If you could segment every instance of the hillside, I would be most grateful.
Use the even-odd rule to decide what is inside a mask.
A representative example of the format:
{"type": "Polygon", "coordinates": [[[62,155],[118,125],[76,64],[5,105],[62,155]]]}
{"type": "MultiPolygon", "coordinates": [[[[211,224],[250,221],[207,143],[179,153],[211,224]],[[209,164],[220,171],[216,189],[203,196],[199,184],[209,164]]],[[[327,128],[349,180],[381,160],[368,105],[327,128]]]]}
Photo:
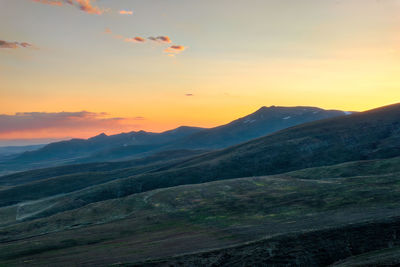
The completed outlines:
{"type": "Polygon", "coordinates": [[[221,264],[221,259],[230,266],[235,266],[239,259],[250,264],[302,264],[313,266],[345,262],[348,257],[373,253],[379,254],[387,248],[400,246],[393,234],[398,228],[400,205],[400,104],[360,113],[313,122],[293,127],[226,149],[195,155],[191,151],[177,152],[174,160],[169,151],[154,158],[123,162],[76,165],[19,173],[1,178],[0,199],[0,263],[15,265],[75,264],[100,266],[120,263],[155,266],[181,265],[185,266],[221,264]],[[271,257],[265,258],[267,250],[271,257]]]}
{"type": "MultiPolygon", "coordinates": [[[[104,266],[112,264],[141,262],[149,259],[166,258],[185,253],[192,255],[145,263],[151,265],[173,264],[180,262],[182,266],[193,266],[200,259],[208,265],[221,259],[229,266],[235,266],[235,259],[241,258],[251,265],[280,260],[302,262],[310,266],[317,266],[318,260],[325,259],[325,263],[332,263],[351,256],[386,248],[391,244],[395,246],[400,245],[397,239],[393,239],[393,231],[398,231],[398,213],[400,209],[400,157],[391,159],[355,162],[328,167],[325,173],[322,167],[279,175],[226,180],[202,184],[166,188],[95,203],[81,208],[30,221],[15,223],[0,228],[0,262],[6,264],[30,265],[51,263],[55,265],[71,264],[104,266]],[[331,172],[351,175],[338,177],[324,175],[331,172]],[[265,251],[269,249],[274,257],[265,258],[265,251]],[[376,166],[388,166],[374,174],[376,166]],[[313,177],[304,180],[305,173],[314,173],[313,177]],[[299,245],[305,249],[297,252],[299,245]],[[323,243],[323,239],[333,241],[323,243]]],[[[26,205],[1,208],[2,218],[23,217],[40,208],[45,208],[43,203],[26,203],[26,205]]]]}
{"type": "Polygon", "coordinates": [[[62,166],[53,168],[34,170],[0,177],[0,206],[12,204],[22,201],[49,197],[55,195],[68,193],[88,187],[92,187],[106,182],[139,174],[157,171],[159,169],[175,162],[194,155],[204,153],[204,151],[198,150],[180,150],[172,151],[160,152],[144,158],[129,161],[110,163],[94,163],[62,166]]]}
{"type": "Polygon", "coordinates": [[[77,182],[76,176],[59,177],[51,178],[51,182],[38,180],[34,182],[11,187],[0,191],[0,206],[15,204],[22,201],[35,200],[45,197],[57,197],[53,206],[34,216],[45,216],[86,205],[90,203],[129,195],[161,188],[170,187],[187,184],[194,184],[226,179],[243,177],[275,174],[312,167],[331,165],[349,161],[354,161],[371,159],[388,158],[400,155],[400,104],[386,107],[352,115],[324,120],[290,128],[237,146],[166,164],[142,173],[136,169],[125,169],[117,175],[106,173],[96,173],[90,176],[85,176],[86,181],[83,185],[77,182]],[[72,192],[66,196],[56,196],[65,192],[72,192]],[[71,186],[53,186],[58,184],[71,186]],[[43,190],[33,190],[39,187],[43,190]]]}

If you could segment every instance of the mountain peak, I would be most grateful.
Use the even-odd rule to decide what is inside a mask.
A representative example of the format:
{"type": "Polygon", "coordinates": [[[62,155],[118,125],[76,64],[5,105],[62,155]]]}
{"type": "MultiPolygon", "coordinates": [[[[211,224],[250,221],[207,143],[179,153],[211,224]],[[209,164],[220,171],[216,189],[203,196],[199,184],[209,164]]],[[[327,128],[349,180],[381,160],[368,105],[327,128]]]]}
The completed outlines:
{"type": "Polygon", "coordinates": [[[88,139],[89,140],[97,140],[102,139],[108,137],[105,133],[101,133],[101,134],[95,136],[88,139]]]}

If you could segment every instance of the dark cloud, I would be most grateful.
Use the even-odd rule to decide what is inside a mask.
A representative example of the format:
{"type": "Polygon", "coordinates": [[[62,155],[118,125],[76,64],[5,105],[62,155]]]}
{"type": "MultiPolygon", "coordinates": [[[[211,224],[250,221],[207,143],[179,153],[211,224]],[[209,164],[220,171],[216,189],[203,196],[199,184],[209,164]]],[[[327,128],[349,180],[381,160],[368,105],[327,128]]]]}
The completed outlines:
{"type": "Polygon", "coordinates": [[[141,43],[146,42],[146,39],[145,39],[141,37],[135,37],[131,38],[126,38],[125,41],[128,42],[134,42],[141,43]]]}
{"type": "Polygon", "coordinates": [[[156,37],[148,37],[149,40],[161,42],[166,43],[171,43],[171,39],[167,36],[160,36],[156,37]]]}
{"type": "Polygon", "coordinates": [[[191,93],[188,93],[184,95],[189,97],[191,96],[193,96],[195,95],[191,93]]]}

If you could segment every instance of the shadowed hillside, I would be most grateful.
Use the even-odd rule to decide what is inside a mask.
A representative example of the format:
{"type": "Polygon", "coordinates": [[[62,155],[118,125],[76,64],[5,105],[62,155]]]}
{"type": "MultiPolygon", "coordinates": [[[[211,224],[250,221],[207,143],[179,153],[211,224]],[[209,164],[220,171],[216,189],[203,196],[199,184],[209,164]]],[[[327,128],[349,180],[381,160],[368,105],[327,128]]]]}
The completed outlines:
{"type": "Polygon", "coordinates": [[[1,177],[0,200],[0,262],[5,264],[32,265],[75,263],[82,265],[107,265],[122,262],[155,265],[173,264],[187,266],[220,264],[222,258],[230,267],[240,263],[239,258],[250,264],[280,263],[316,266],[344,260],[348,257],[369,253],[381,254],[381,250],[400,245],[392,233],[397,231],[400,196],[399,180],[400,166],[400,103],[361,113],[303,124],[235,146],[207,153],[190,151],[167,152],[135,161],[75,165],[32,171],[1,177]],[[369,240],[368,245],[355,249],[351,248],[365,243],[365,237],[369,240]],[[269,258],[265,258],[265,248],[272,253],[269,258]],[[337,241],[324,242],[331,237],[337,241]],[[301,246],[300,253],[292,251],[301,246]],[[179,254],[192,254],[182,258],[179,254]],[[164,260],[146,261],[159,258],[164,260]]]}
{"type": "MultiPolygon", "coordinates": [[[[144,174],[133,171],[124,170],[114,181],[98,184],[96,174],[88,178],[86,183],[89,187],[91,179],[95,185],[69,194],[67,202],[62,201],[44,213],[48,215],[70,209],[76,208],[94,202],[128,195],[156,189],[187,184],[201,183],[217,180],[253,176],[276,174],[304,168],[336,164],[342,162],[381,158],[388,158],[400,155],[400,105],[390,106],[357,114],[310,123],[295,127],[233,147],[215,152],[211,152],[175,163],[168,164],[144,174]]],[[[52,186],[46,181],[38,181],[33,184],[24,184],[6,189],[0,191],[1,206],[15,204],[19,201],[35,200],[40,198],[52,196],[66,192],[63,187],[52,186]],[[33,188],[43,188],[40,192],[33,188]]],[[[51,182],[56,184],[63,178],[53,178],[51,182]]],[[[61,184],[68,184],[68,180],[62,180],[61,184]]],[[[98,177],[109,177],[100,173],[98,177]]]]}
{"type": "MultiPolygon", "coordinates": [[[[400,210],[399,158],[368,162],[355,162],[328,167],[322,175],[322,168],[304,170],[275,176],[243,178],[200,184],[161,189],[96,203],[77,209],[40,219],[9,224],[0,228],[0,262],[7,264],[45,264],[50,262],[56,265],[71,262],[87,265],[98,265],[103,266],[119,262],[131,263],[148,259],[162,258],[208,250],[216,250],[204,256],[195,254],[189,257],[168,259],[167,263],[182,262],[191,267],[200,258],[206,266],[222,259],[219,255],[231,255],[223,261],[234,267],[235,254],[249,263],[261,263],[276,260],[290,263],[290,259],[316,266],[317,260],[330,259],[331,263],[349,256],[385,248],[390,244],[398,245],[391,234],[398,223],[390,221],[400,210]],[[324,175],[335,170],[339,173],[349,173],[346,177],[328,176],[324,175]],[[265,259],[264,247],[271,247],[274,257],[265,259]],[[370,174],[376,166],[389,166],[379,174],[370,174]],[[299,179],[306,173],[314,173],[314,177],[299,179]],[[294,248],[299,246],[305,248],[297,253],[294,248]],[[219,249],[238,245],[242,247],[228,249],[219,249]],[[355,166],[354,173],[349,172],[355,166]],[[357,248],[356,244],[365,244],[357,248]],[[338,241],[332,242],[333,236],[338,241]],[[292,255],[289,259],[284,255],[292,255]]],[[[23,205],[6,207],[1,209],[3,219],[28,216],[33,212],[55,204],[50,201],[39,203],[27,203],[23,205]]]]}

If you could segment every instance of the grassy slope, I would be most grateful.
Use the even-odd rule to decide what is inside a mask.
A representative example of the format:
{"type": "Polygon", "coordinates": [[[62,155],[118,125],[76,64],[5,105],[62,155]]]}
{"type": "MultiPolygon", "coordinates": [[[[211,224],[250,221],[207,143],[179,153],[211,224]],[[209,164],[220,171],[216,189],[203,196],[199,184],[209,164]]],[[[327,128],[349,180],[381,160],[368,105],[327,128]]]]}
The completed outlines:
{"type": "Polygon", "coordinates": [[[1,228],[0,259],[6,263],[22,263],[26,260],[34,260],[30,264],[52,262],[56,264],[75,262],[93,264],[109,264],[121,261],[138,261],[151,257],[164,257],[206,249],[214,249],[222,246],[233,245],[274,235],[292,232],[325,228],[359,222],[385,218],[397,214],[400,210],[400,158],[367,162],[356,162],[324,168],[310,169],[282,175],[236,179],[196,185],[189,185],[155,190],[122,198],[95,203],[84,207],[45,218],[1,228]],[[380,174],[371,174],[376,166],[386,166],[380,174]],[[338,174],[349,172],[351,170],[358,173],[350,173],[351,177],[337,178],[338,174]],[[305,173],[313,174],[312,180],[305,173]],[[326,173],[333,173],[332,177],[326,173]]]}
{"type": "Polygon", "coordinates": [[[205,151],[197,150],[193,151],[189,150],[183,150],[181,151],[170,151],[161,153],[141,159],[124,162],[83,164],[36,170],[0,177],[0,185],[6,186],[2,189],[0,187],[0,207],[14,204],[20,202],[39,199],[72,192],[86,187],[93,186],[118,179],[145,173],[155,171],[180,159],[202,153],[205,151]]]}
{"type": "Polygon", "coordinates": [[[5,186],[12,186],[19,185],[36,181],[43,179],[52,178],[59,176],[87,172],[103,172],[147,165],[158,162],[164,162],[173,159],[185,158],[207,152],[203,150],[173,150],[169,151],[159,152],[153,155],[137,159],[127,161],[111,162],[103,162],[67,165],[55,167],[39,169],[15,173],[10,175],[0,176],[0,185],[5,186]]]}

